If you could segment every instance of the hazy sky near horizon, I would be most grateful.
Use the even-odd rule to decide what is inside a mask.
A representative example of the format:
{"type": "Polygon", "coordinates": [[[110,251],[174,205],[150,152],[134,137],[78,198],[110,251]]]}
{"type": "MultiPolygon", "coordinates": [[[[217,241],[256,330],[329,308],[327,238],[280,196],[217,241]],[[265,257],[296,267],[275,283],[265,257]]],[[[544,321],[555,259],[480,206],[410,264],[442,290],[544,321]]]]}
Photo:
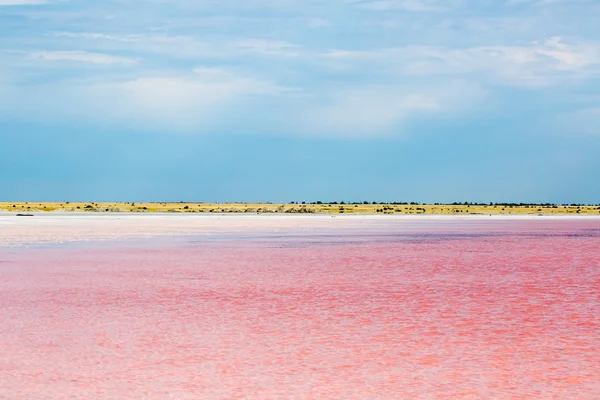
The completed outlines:
{"type": "Polygon", "coordinates": [[[600,203],[600,3],[596,0],[221,0],[204,1],[174,0],[0,0],[0,200],[41,200],[304,201],[499,201],[600,203]]]}

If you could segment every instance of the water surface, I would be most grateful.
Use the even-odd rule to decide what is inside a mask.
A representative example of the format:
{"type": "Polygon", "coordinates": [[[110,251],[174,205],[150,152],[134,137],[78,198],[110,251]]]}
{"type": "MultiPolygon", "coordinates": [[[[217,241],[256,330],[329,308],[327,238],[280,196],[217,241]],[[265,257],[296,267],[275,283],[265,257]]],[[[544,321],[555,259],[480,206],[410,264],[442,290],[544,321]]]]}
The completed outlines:
{"type": "Polygon", "coordinates": [[[414,399],[600,399],[600,219],[523,218],[247,217],[122,216],[116,217],[51,216],[23,220],[0,216],[0,399],[414,399]]]}

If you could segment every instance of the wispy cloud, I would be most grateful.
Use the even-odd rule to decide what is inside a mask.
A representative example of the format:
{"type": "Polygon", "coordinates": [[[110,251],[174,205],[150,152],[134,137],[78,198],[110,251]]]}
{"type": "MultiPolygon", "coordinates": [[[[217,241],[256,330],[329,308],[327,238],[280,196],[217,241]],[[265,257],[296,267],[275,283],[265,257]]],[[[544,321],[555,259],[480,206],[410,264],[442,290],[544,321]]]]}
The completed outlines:
{"type": "Polygon", "coordinates": [[[321,134],[325,132],[342,134],[344,136],[377,136],[395,126],[400,122],[410,116],[414,117],[419,114],[436,112],[440,110],[440,105],[435,98],[417,93],[402,93],[402,88],[368,87],[343,91],[334,97],[333,104],[320,107],[309,112],[306,124],[321,134]]]}
{"type": "Polygon", "coordinates": [[[77,38],[96,40],[105,40],[123,42],[138,42],[146,39],[145,35],[119,35],[102,33],[86,32],[55,32],[52,34],[56,37],[77,38]]]}
{"type": "Polygon", "coordinates": [[[48,2],[44,0],[0,0],[0,6],[8,6],[29,5],[34,5],[45,4],[48,2]]]}
{"type": "MultiPolygon", "coordinates": [[[[502,103],[506,91],[546,97],[559,104],[582,90],[597,90],[600,78],[600,35],[591,16],[598,6],[593,0],[564,1],[520,0],[477,2],[473,0],[349,0],[315,1],[287,0],[274,3],[266,0],[197,2],[175,0],[170,2],[156,1],[141,14],[132,2],[112,1],[106,2],[51,1],[43,7],[3,7],[3,18],[12,22],[0,28],[3,68],[7,73],[3,91],[30,90],[34,97],[51,99],[50,93],[62,92],[63,104],[77,103],[72,112],[90,121],[87,109],[123,124],[186,130],[210,120],[216,125],[224,111],[244,113],[252,107],[256,116],[252,119],[237,118],[238,126],[259,131],[267,120],[281,132],[318,131],[320,126],[331,135],[367,136],[398,132],[397,127],[409,121],[453,114],[474,117],[479,97],[502,103]],[[562,92],[564,99],[549,91],[562,92]],[[193,70],[199,64],[207,67],[193,70]]],[[[43,3],[37,0],[0,0],[1,5],[43,3]]],[[[12,106],[13,115],[28,113],[44,118],[30,107],[19,112],[12,106]]]]}
{"type": "Polygon", "coordinates": [[[306,130],[331,135],[340,134],[347,137],[370,137],[403,132],[402,124],[433,115],[442,116],[449,113],[462,112],[476,102],[486,97],[484,91],[476,85],[458,81],[441,86],[387,85],[351,86],[334,92],[327,104],[321,104],[308,112],[304,124],[310,128],[306,130]]]}
{"type": "Polygon", "coordinates": [[[295,50],[299,47],[284,41],[271,41],[267,40],[245,39],[234,43],[236,47],[242,50],[257,53],[269,55],[294,56],[298,56],[298,52],[295,50]]]}
{"type": "MultiPolygon", "coordinates": [[[[334,50],[323,54],[326,60],[340,60],[346,65],[354,60],[361,69],[364,62],[383,64],[388,71],[395,70],[397,74],[420,75],[451,75],[483,74],[497,83],[533,87],[542,87],[574,79],[584,79],[596,76],[600,69],[600,42],[584,42],[567,44],[559,37],[553,37],[541,43],[506,46],[482,46],[467,48],[450,48],[427,46],[409,46],[401,48],[393,48],[361,51],[345,50],[334,50]]],[[[478,80],[482,79],[479,75],[478,80]]]]}
{"type": "Polygon", "coordinates": [[[243,38],[235,40],[229,40],[219,43],[203,41],[191,36],[159,34],[110,34],[95,32],[54,32],[54,36],[88,41],[88,46],[94,42],[116,42],[116,48],[123,49],[134,49],[142,52],[159,53],[190,57],[217,57],[238,56],[249,53],[254,53],[263,55],[293,57],[298,56],[299,46],[282,40],[271,40],[251,38],[243,38]]]}
{"type": "Polygon", "coordinates": [[[34,59],[49,61],[64,61],[79,62],[97,64],[116,64],[131,65],[136,64],[136,60],[130,58],[115,56],[107,54],[86,52],[87,51],[44,51],[40,52],[30,53],[30,57],[34,59]]]}
{"type": "Polygon", "coordinates": [[[525,5],[542,6],[560,3],[564,3],[564,0],[506,0],[506,4],[510,6],[517,5],[525,5]]]}
{"type": "Polygon", "coordinates": [[[361,0],[357,1],[352,1],[353,4],[362,8],[380,11],[398,10],[418,12],[436,12],[444,10],[445,8],[440,1],[434,0],[361,0]]]}
{"type": "Polygon", "coordinates": [[[204,126],[220,126],[220,116],[227,122],[232,117],[221,114],[227,110],[242,110],[263,97],[276,96],[292,89],[279,86],[269,81],[220,68],[200,67],[184,74],[180,72],[168,72],[153,75],[149,74],[137,78],[121,80],[79,81],[53,83],[31,86],[24,90],[0,85],[14,100],[2,113],[13,116],[34,111],[38,113],[38,118],[45,118],[59,121],[66,117],[73,118],[84,118],[99,125],[116,124],[138,129],[168,131],[172,133],[185,132],[201,132],[204,126]],[[15,108],[22,102],[17,99],[28,99],[26,107],[15,108]]]}

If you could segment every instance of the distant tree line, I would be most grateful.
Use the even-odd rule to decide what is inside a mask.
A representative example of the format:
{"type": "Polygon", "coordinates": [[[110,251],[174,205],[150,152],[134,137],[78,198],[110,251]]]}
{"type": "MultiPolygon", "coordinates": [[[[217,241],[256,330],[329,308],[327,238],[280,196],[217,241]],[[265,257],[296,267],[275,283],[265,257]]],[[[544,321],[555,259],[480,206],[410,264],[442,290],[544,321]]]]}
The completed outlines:
{"type": "Polygon", "coordinates": [[[491,202],[487,203],[479,202],[464,202],[442,203],[427,203],[398,201],[390,202],[379,202],[375,201],[371,202],[367,201],[359,202],[316,201],[312,202],[299,202],[293,201],[289,203],[292,204],[328,205],[405,205],[431,205],[440,206],[444,205],[459,206],[491,206],[514,207],[547,207],[556,208],[560,206],[567,207],[571,207],[594,206],[594,204],[562,203],[564,204],[546,203],[522,203],[506,202],[491,202]]]}
{"type": "Polygon", "coordinates": [[[377,201],[371,202],[367,201],[361,202],[346,202],[342,201],[338,202],[337,201],[329,202],[325,201],[305,202],[295,202],[293,201],[289,204],[299,204],[322,205],[419,205],[422,203],[410,202],[375,202],[377,201]]]}

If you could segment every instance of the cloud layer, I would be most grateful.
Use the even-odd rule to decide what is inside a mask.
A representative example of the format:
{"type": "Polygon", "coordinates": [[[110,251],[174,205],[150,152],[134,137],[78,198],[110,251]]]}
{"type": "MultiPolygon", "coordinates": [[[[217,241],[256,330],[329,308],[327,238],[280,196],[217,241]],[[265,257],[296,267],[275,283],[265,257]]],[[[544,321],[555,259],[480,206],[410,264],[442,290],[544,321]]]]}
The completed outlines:
{"type": "Polygon", "coordinates": [[[222,130],[341,137],[363,137],[404,135],[409,124],[434,118],[471,118],[504,103],[507,92],[532,97],[576,118],[593,123],[587,112],[600,106],[582,100],[586,91],[600,87],[600,37],[591,16],[599,7],[593,0],[576,2],[507,0],[499,2],[476,2],[472,0],[336,0],[332,2],[289,0],[275,4],[261,0],[202,3],[145,1],[141,14],[138,1],[111,0],[103,3],[79,2],[45,2],[34,0],[0,0],[5,12],[0,19],[0,50],[6,60],[1,70],[0,93],[17,101],[0,101],[0,118],[32,118],[115,124],[129,129],[208,134],[222,130]]]}

